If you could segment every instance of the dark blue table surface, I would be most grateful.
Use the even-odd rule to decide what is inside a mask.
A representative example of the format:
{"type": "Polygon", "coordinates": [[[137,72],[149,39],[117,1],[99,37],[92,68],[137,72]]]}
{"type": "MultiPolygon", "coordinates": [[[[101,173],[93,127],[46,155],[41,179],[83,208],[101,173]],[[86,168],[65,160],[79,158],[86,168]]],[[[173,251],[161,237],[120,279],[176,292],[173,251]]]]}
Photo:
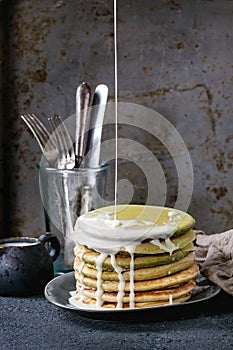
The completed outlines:
{"type": "Polygon", "coordinates": [[[0,297],[0,349],[6,350],[21,349],[75,349],[79,350],[96,349],[109,350],[120,349],[180,349],[233,349],[233,297],[221,291],[220,294],[205,303],[197,304],[188,310],[186,314],[172,311],[164,320],[163,316],[154,318],[152,314],[140,319],[136,317],[130,321],[101,321],[83,318],[74,311],[67,310],[50,303],[42,296],[23,298],[0,297]]]}

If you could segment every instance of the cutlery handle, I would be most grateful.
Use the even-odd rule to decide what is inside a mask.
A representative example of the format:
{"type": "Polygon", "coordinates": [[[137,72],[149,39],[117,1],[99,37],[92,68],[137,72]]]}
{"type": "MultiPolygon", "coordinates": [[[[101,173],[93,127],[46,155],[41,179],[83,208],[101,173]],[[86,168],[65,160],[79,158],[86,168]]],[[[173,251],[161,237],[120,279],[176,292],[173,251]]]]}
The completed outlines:
{"type": "Polygon", "coordinates": [[[103,123],[108,95],[108,87],[104,84],[99,84],[96,88],[94,93],[92,106],[91,110],[90,121],[88,128],[88,132],[86,148],[85,153],[86,153],[85,166],[86,168],[90,167],[91,168],[99,166],[100,152],[101,140],[103,123]]]}
{"type": "Polygon", "coordinates": [[[76,162],[75,167],[79,167],[82,161],[84,154],[84,139],[85,129],[91,98],[91,89],[89,85],[87,83],[83,82],[78,87],[76,93],[76,112],[75,135],[75,156],[76,162]]]}

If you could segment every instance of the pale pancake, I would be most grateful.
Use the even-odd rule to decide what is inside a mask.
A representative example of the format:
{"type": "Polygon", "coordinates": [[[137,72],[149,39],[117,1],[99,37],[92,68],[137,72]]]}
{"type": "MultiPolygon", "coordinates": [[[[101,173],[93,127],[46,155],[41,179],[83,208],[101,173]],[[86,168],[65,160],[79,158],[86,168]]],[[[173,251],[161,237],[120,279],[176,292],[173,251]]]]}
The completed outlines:
{"type": "MultiPolygon", "coordinates": [[[[143,281],[162,277],[173,274],[177,272],[181,271],[193,265],[194,261],[194,253],[189,253],[188,255],[181,259],[175,262],[168,264],[150,268],[146,268],[138,269],[134,271],[134,281],[143,281]]],[[[74,265],[74,269],[82,273],[83,276],[88,277],[93,279],[97,279],[97,269],[94,267],[90,268],[90,267],[86,265],[82,265],[82,262],[76,258],[76,262],[74,265]],[[81,271],[80,270],[81,267],[81,271]]],[[[103,271],[100,278],[104,281],[119,281],[118,273],[114,271],[103,271]]],[[[122,273],[125,281],[130,281],[130,271],[128,270],[122,273]]],[[[75,276],[78,278],[78,275],[75,276]]]]}
{"type": "MultiPolygon", "coordinates": [[[[155,244],[148,242],[145,243],[142,243],[138,245],[135,251],[135,254],[142,255],[147,255],[160,254],[164,253],[165,250],[166,252],[166,246],[165,249],[162,249],[155,244]]],[[[181,249],[185,247],[190,243],[195,240],[196,236],[195,232],[193,230],[189,230],[189,231],[177,237],[171,238],[171,242],[178,248],[176,249],[181,249]]],[[[159,242],[165,246],[165,241],[162,240],[159,242]]]]}
{"type": "MultiPolygon", "coordinates": [[[[146,308],[159,306],[168,305],[170,304],[170,300],[157,300],[159,301],[149,302],[139,302],[134,304],[134,307],[137,308],[146,308]]],[[[192,294],[188,293],[180,297],[174,298],[172,298],[172,300],[171,304],[183,303],[188,300],[190,299],[191,295],[192,294]]],[[[102,306],[102,308],[116,309],[116,303],[104,302],[102,306]]],[[[96,300],[88,298],[85,298],[83,302],[88,305],[95,304],[96,302],[96,300]]],[[[123,306],[124,309],[126,309],[130,307],[129,304],[130,303],[124,303],[123,306]]]]}
{"type": "MultiPolygon", "coordinates": [[[[137,220],[140,222],[147,221],[151,221],[158,225],[163,225],[168,223],[169,219],[168,212],[174,212],[180,215],[181,219],[178,224],[178,227],[176,231],[172,236],[178,236],[183,234],[188,231],[194,227],[195,222],[194,218],[190,215],[182,211],[172,208],[155,206],[141,205],[135,205],[132,204],[128,205],[117,205],[117,220],[137,220]]],[[[109,206],[107,207],[99,208],[92,212],[94,216],[98,212],[104,213],[104,212],[108,213],[112,213],[112,218],[114,214],[115,208],[114,206],[109,206]]]]}
{"type": "MultiPolygon", "coordinates": [[[[158,306],[169,304],[170,304],[170,301],[168,300],[159,300],[161,301],[148,302],[140,303],[136,303],[135,306],[137,308],[142,308],[158,306]]],[[[186,294],[176,298],[172,298],[172,300],[171,304],[183,303],[191,298],[191,293],[187,293],[189,294],[186,294]]]]}
{"type": "MultiPolygon", "coordinates": [[[[135,292],[134,299],[135,303],[144,303],[162,301],[169,301],[170,296],[175,299],[183,296],[189,294],[196,284],[194,280],[191,280],[186,283],[175,287],[161,290],[156,290],[139,292],[135,292]]],[[[117,292],[103,292],[102,297],[103,302],[117,303],[117,292]]],[[[85,289],[81,292],[85,297],[96,300],[95,294],[96,290],[92,289],[85,289]]],[[[130,303],[130,297],[129,293],[125,293],[123,297],[123,303],[130,303]]],[[[77,297],[78,300],[78,294],[77,297]]]]}
{"type": "MultiPolygon", "coordinates": [[[[160,244],[164,245],[164,249],[163,249],[154,243],[146,242],[139,244],[136,248],[134,254],[137,255],[151,255],[164,254],[164,252],[168,252],[166,250],[165,240],[160,240],[160,244]]],[[[195,240],[196,236],[195,232],[193,230],[189,230],[189,231],[180,236],[171,238],[171,243],[179,249],[182,249],[195,240]]],[[[121,248],[121,250],[117,253],[120,255],[126,257],[130,255],[126,250],[125,248],[121,248]]],[[[74,249],[75,256],[76,255],[77,255],[80,250],[81,246],[77,245],[76,245],[74,249]]],[[[88,252],[92,251],[86,247],[85,251],[88,252]]]]}
{"type": "MultiPolygon", "coordinates": [[[[136,269],[153,267],[168,264],[177,261],[186,256],[192,251],[193,251],[194,247],[193,243],[189,243],[185,248],[174,251],[171,255],[168,253],[154,255],[136,256],[134,260],[134,268],[136,269]]],[[[84,247],[85,251],[82,257],[83,260],[87,266],[96,266],[96,259],[100,254],[93,250],[84,247]]],[[[126,270],[129,269],[130,265],[131,258],[127,256],[127,257],[122,256],[118,254],[116,256],[116,264],[126,270]]],[[[114,270],[112,266],[110,255],[104,261],[102,265],[102,270],[112,271],[114,270]]],[[[76,256],[74,260],[79,259],[79,256],[76,256]]],[[[75,253],[78,254],[77,248],[75,253]]],[[[76,264],[76,261],[73,263],[76,264]]]]}
{"type": "MultiPolygon", "coordinates": [[[[184,270],[178,272],[168,276],[150,280],[142,281],[138,281],[134,282],[134,291],[137,292],[151,291],[156,290],[160,290],[182,284],[187,282],[194,278],[197,274],[199,270],[197,265],[193,263],[193,265],[184,270]]],[[[103,281],[101,284],[102,289],[107,292],[117,292],[120,284],[116,281],[103,281]]],[[[82,277],[82,284],[86,287],[94,289],[98,288],[97,287],[97,280],[92,278],[86,277],[82,277]]],[[[130,281],[125,281],[124,292],[130,292],[130,281]]],[[[77,271],[76,276],[77,280],[80,280],[77,271]]]]}

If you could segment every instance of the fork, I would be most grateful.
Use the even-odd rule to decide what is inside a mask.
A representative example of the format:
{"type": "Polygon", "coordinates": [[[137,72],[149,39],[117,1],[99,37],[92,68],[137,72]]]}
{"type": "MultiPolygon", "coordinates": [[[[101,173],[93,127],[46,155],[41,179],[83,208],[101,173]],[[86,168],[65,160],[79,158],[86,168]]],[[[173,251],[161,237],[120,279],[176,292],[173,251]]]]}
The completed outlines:
{"type": "Polygon", "coordinates": [[[60,169],[73,169],[75,165],[75,154],[72,141],[71,136],[61,117],[56,114],[52,117],[47,119],[49,122],[52,130],[52,134],[56,139],[58,147],[59,152],[59,156],[57,160],[57,167],[60,169]]]}
{"type": "Polygon", "coordinates": [[[43,124],[36,116],[35,114],[25,114],[20,116],[23,121],[24,121],[31,131],[36,139],[40,147],[43,154],[50,166],[54,166],[59,156],[59,150],[57,146],[56,141],[53,136],[43,124]]]}

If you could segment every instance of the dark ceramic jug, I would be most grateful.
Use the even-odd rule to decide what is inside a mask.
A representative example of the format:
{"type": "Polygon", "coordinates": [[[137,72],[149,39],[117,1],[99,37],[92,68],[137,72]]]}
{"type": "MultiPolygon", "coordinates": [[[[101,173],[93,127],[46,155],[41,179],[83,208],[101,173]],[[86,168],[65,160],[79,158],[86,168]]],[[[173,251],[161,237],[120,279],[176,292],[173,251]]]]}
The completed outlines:
{"type": "Polygon", "coordinates": [[[45,285],[54,277],[53,266],[53,261],[58,257],[60,250],[60,245],[56,236],[51,233],[41,234],[40,238],[22,237],[17,238],[13,237],[0,240],[0,296],[23,296],[38,295],[43,293],[45,285]],[[48,243],[49,250],[46,248],[45,243],[48,243]]]}

